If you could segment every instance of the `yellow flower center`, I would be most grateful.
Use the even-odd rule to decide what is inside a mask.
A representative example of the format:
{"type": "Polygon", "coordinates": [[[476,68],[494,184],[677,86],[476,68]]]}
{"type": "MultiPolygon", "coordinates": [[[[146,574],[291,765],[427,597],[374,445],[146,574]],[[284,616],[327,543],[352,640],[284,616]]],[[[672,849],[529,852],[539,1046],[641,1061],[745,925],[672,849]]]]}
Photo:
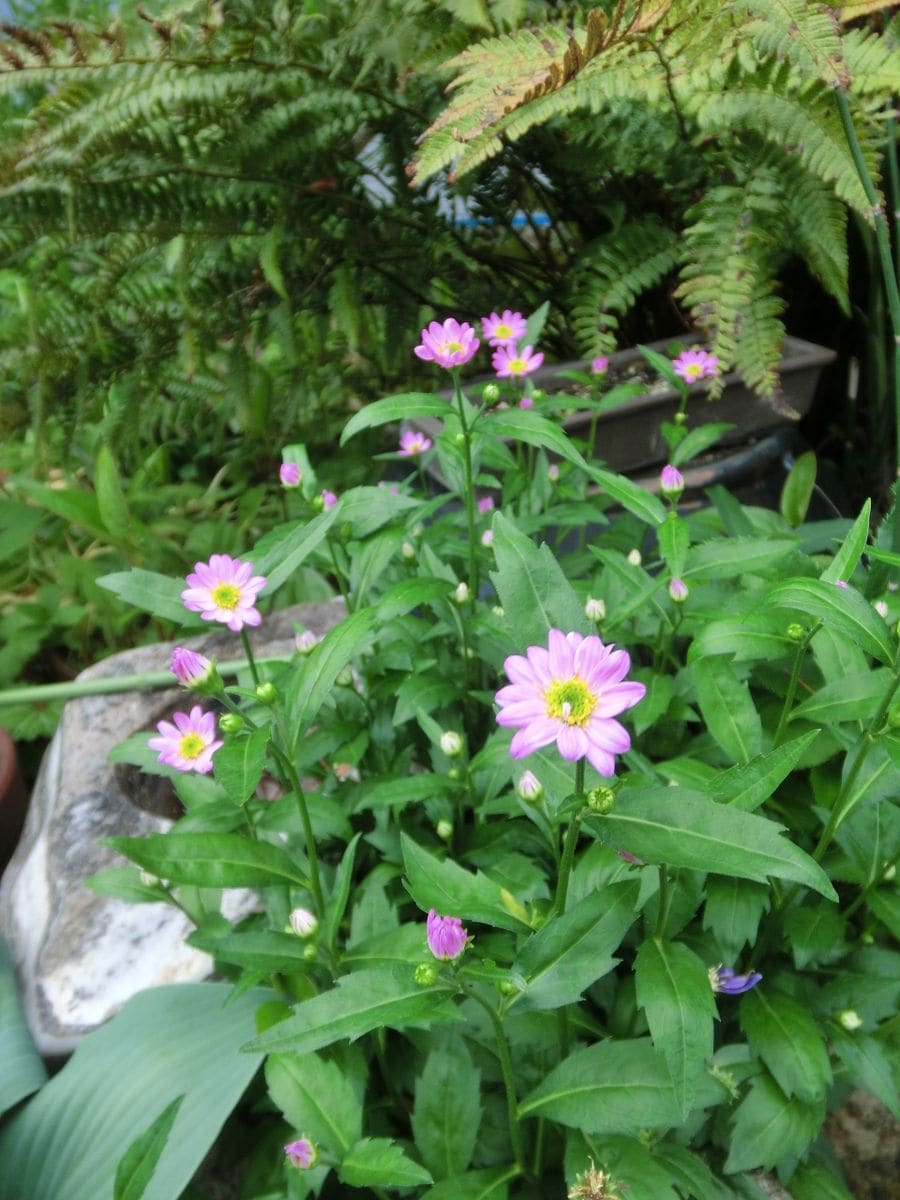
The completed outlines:
{"type": "Polygon", "coordinates": [[[211,590],[211,597],[218,607],[227,610],[234,610],[237,606],[241,595],[240,590],[236,585],[229,583],[220,583],[211,590]]]}
{"type": "Polygon", "coordinates": [[[439,349],[442,354],[462,353],[463,347],[459,341],[449,341],[441,344],[439,349]]]}
{"type": "Polygon", "coordinates": [[[687,375],[694,378],[700,376],[703,369],[701,365],[695,362],[689,364],[684,368],[687,375]]]}
{"type": "Polygon", "coordinates": [[[508,360],[507,366],[509,371],[514,375],[525,374],[527,371],[527,363],[522,357],[515,357],[508,360]]]}
{"type": "Polygon", "coordinates": [[[181,738],[179,749],[181,754],[184,758],[191,759],[197,758],[204,751],[206,743],[200,733],[192,732],[185,735],[181,738]]]}
{"type": "Polygon", "coordinates": [[[494,331],[494,336],[498,338],[509,339],[512,337],[512,329],[510,325],[505,323],[496,324],[494,331]]]}
{"type": "Polygon", "coordinates": [[[556,681],[542,694],[547,706],[547,716],[565,721],[569,725],[585,726],[597,703],[597,698],[580,678],[573,677],[564,681],[556,681]]]}

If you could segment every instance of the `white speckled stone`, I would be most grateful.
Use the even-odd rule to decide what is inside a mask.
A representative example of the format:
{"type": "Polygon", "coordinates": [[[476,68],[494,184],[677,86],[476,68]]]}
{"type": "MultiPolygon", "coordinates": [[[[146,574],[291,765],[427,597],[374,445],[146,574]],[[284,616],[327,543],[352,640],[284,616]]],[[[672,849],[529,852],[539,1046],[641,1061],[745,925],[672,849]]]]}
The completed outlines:
{"type": "MultiPolygon", "coordinates": [[[[106,761],[111,748],[136,731],[152,731],[156,721],[186,697],[183,689],[177,688],[101,695],[69,701],[41,765],[22,838],[0,882],[0,933],[6,938],[20,983],[24,1009],[39,1051],[48,1057],[71,1053],[82,1036],[112,1016],[130,996],[147,987],[205,979],[212,971],[212,958],[184,944],[192,925],[181,911],[165,903],[133,904],[97,895],[82,884],[87,877],[124,860],[100,842],[108,836],[141,836],[171,828],[172,820],[141,808],[123,788],[123,771],[106,761]]],[[[343,617],[342,602],[296,606],[271,615],[250,637],[258,657],[292,653],[295,623],[322,635],[343,617]]],[[[79,678],[88,679],[167,668],[173,643],[162,643],[116,654],[87,669],[79,678]]],[[[221,661],[242,657],[240,639],[226,631],[180,642],[221,661]]],[[[231,888],[224,893],[223,913],[232,920],[252,910],[257,902],[253,891],[231,888]]]]}

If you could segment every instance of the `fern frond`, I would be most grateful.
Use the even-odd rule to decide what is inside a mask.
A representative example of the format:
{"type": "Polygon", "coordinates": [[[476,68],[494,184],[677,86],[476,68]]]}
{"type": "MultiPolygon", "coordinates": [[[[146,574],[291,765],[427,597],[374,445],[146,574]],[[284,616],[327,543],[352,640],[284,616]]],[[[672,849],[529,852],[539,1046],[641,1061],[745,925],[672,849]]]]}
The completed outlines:
{"type": "Polygon", "coordinates": [[[900,90],[900,46],[895,38],[879,36],[870,28],[855,28],[846,32],[844,36],[844,56],[852,82],[852,92],[856,96],[882,95],[900,90]]]}
{"type": "Polygon", "coordinates": [[[847,210],[832,190],[794,161],[782,159],[771,163],[781,178],[789,242],[805,259],[811,272],[848,315],[850,311],[848,292],[848,257],[846,236],[847,210]]]}
{"type": "Polygon", "coordinates": [[[840,22],[836,13],[828,6],[808,0],[731,0],[729,7],[738,17],[746,15],[751,19],[743,26],[743,34],[751,40],[763,58],[770,57],[791,62],[805,75],[814,75],[828,84],[846,87],[849,81],[847,67],[843,60],[840,22]]]}
{"type": "MultiPolygon", "coordinates": [[[[777,404],[780,393],[778,366],[781,358],[785,329],[780,317],[785,307],[783,300],[775,293],[776,281],[771,270],[757,272],[739,320],[739,337],[735,349],[734,364],[751,390],[777,404]]],[[[709,390],[712,396],[719,394],[719,388],[714,387],[709,390]]]]}
{"type": "Polygon", "coordinates": [[[674,231],[652,220],[643,220],[630,223],[585,248],[575,276],[572,312],[573,331],[586,357],[609,353],[615,349],[619,318],[632,308],[638,296],[655,285],[673,269],[679,258],[679,240],[674,231]]]}

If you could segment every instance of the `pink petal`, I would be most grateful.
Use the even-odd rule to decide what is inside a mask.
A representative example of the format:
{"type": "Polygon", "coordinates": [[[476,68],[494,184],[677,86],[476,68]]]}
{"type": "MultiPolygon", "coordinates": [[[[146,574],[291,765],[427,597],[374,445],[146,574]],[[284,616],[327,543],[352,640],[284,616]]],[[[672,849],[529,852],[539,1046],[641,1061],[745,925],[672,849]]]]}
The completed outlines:
{"type": "Polygon", "coordinates": [[[646,687],[638,682],[625,682],[617,684],[607,685],[601,692],[592,714],[592,718],[609,718],[634,706],[642,700],[646,692],[646,687]]]}
{"type": "Polygon", "coordinates": [[[514,758],[520,758],[533,753],[556,740],[559,728],[559,722],[550,718],[539,718],[520,730],[513,736],[510,746],[510,755],[514,758]]]}
{"type": "Polygon", "coordinates": [[[573,652],[564,634],[560,630],[550,629],[548,636],[548,655],[549,667],[552,677],[557,680],[564,680],[574,675],[573,652]]]}
{"type": "Polygon", "coordinates": [[[564,725],[560,730],[557,737],[557,746],[562,757],[569,761],[574,761],[583,757],[587,754],[589,747],[588,737],[581,727],[564,725]]]}
{"type": "Polygon", "coordinates": [[[612,755],[596,746],[595,744],[589,741],[587,753],[588,760],[601,776],[610,777],[615,774],[615,760],[612,755]]]}
{"type": "Polygon", "coordinates": [[[612,719],[598,718],[591,716],[585,731],[591,743],[603,750],[613,753],[623,753],[630,749],[631,739],[626,729],[618,722],[612,719]]]}

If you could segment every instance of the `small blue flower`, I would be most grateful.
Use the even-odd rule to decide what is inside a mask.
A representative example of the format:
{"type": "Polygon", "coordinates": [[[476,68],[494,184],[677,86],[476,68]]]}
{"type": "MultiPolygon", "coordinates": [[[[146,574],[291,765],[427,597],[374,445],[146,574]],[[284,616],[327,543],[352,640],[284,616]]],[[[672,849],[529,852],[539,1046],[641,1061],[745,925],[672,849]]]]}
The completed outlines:
{"type": "Polygon", "coordinates": [[[744,975],[739,975],[731,968],[720,965],[709,969],[709,980],[713,991],[731,995],[737,995],[749,991],[761,981],[763,975],[751,971],[744,975]]]}

